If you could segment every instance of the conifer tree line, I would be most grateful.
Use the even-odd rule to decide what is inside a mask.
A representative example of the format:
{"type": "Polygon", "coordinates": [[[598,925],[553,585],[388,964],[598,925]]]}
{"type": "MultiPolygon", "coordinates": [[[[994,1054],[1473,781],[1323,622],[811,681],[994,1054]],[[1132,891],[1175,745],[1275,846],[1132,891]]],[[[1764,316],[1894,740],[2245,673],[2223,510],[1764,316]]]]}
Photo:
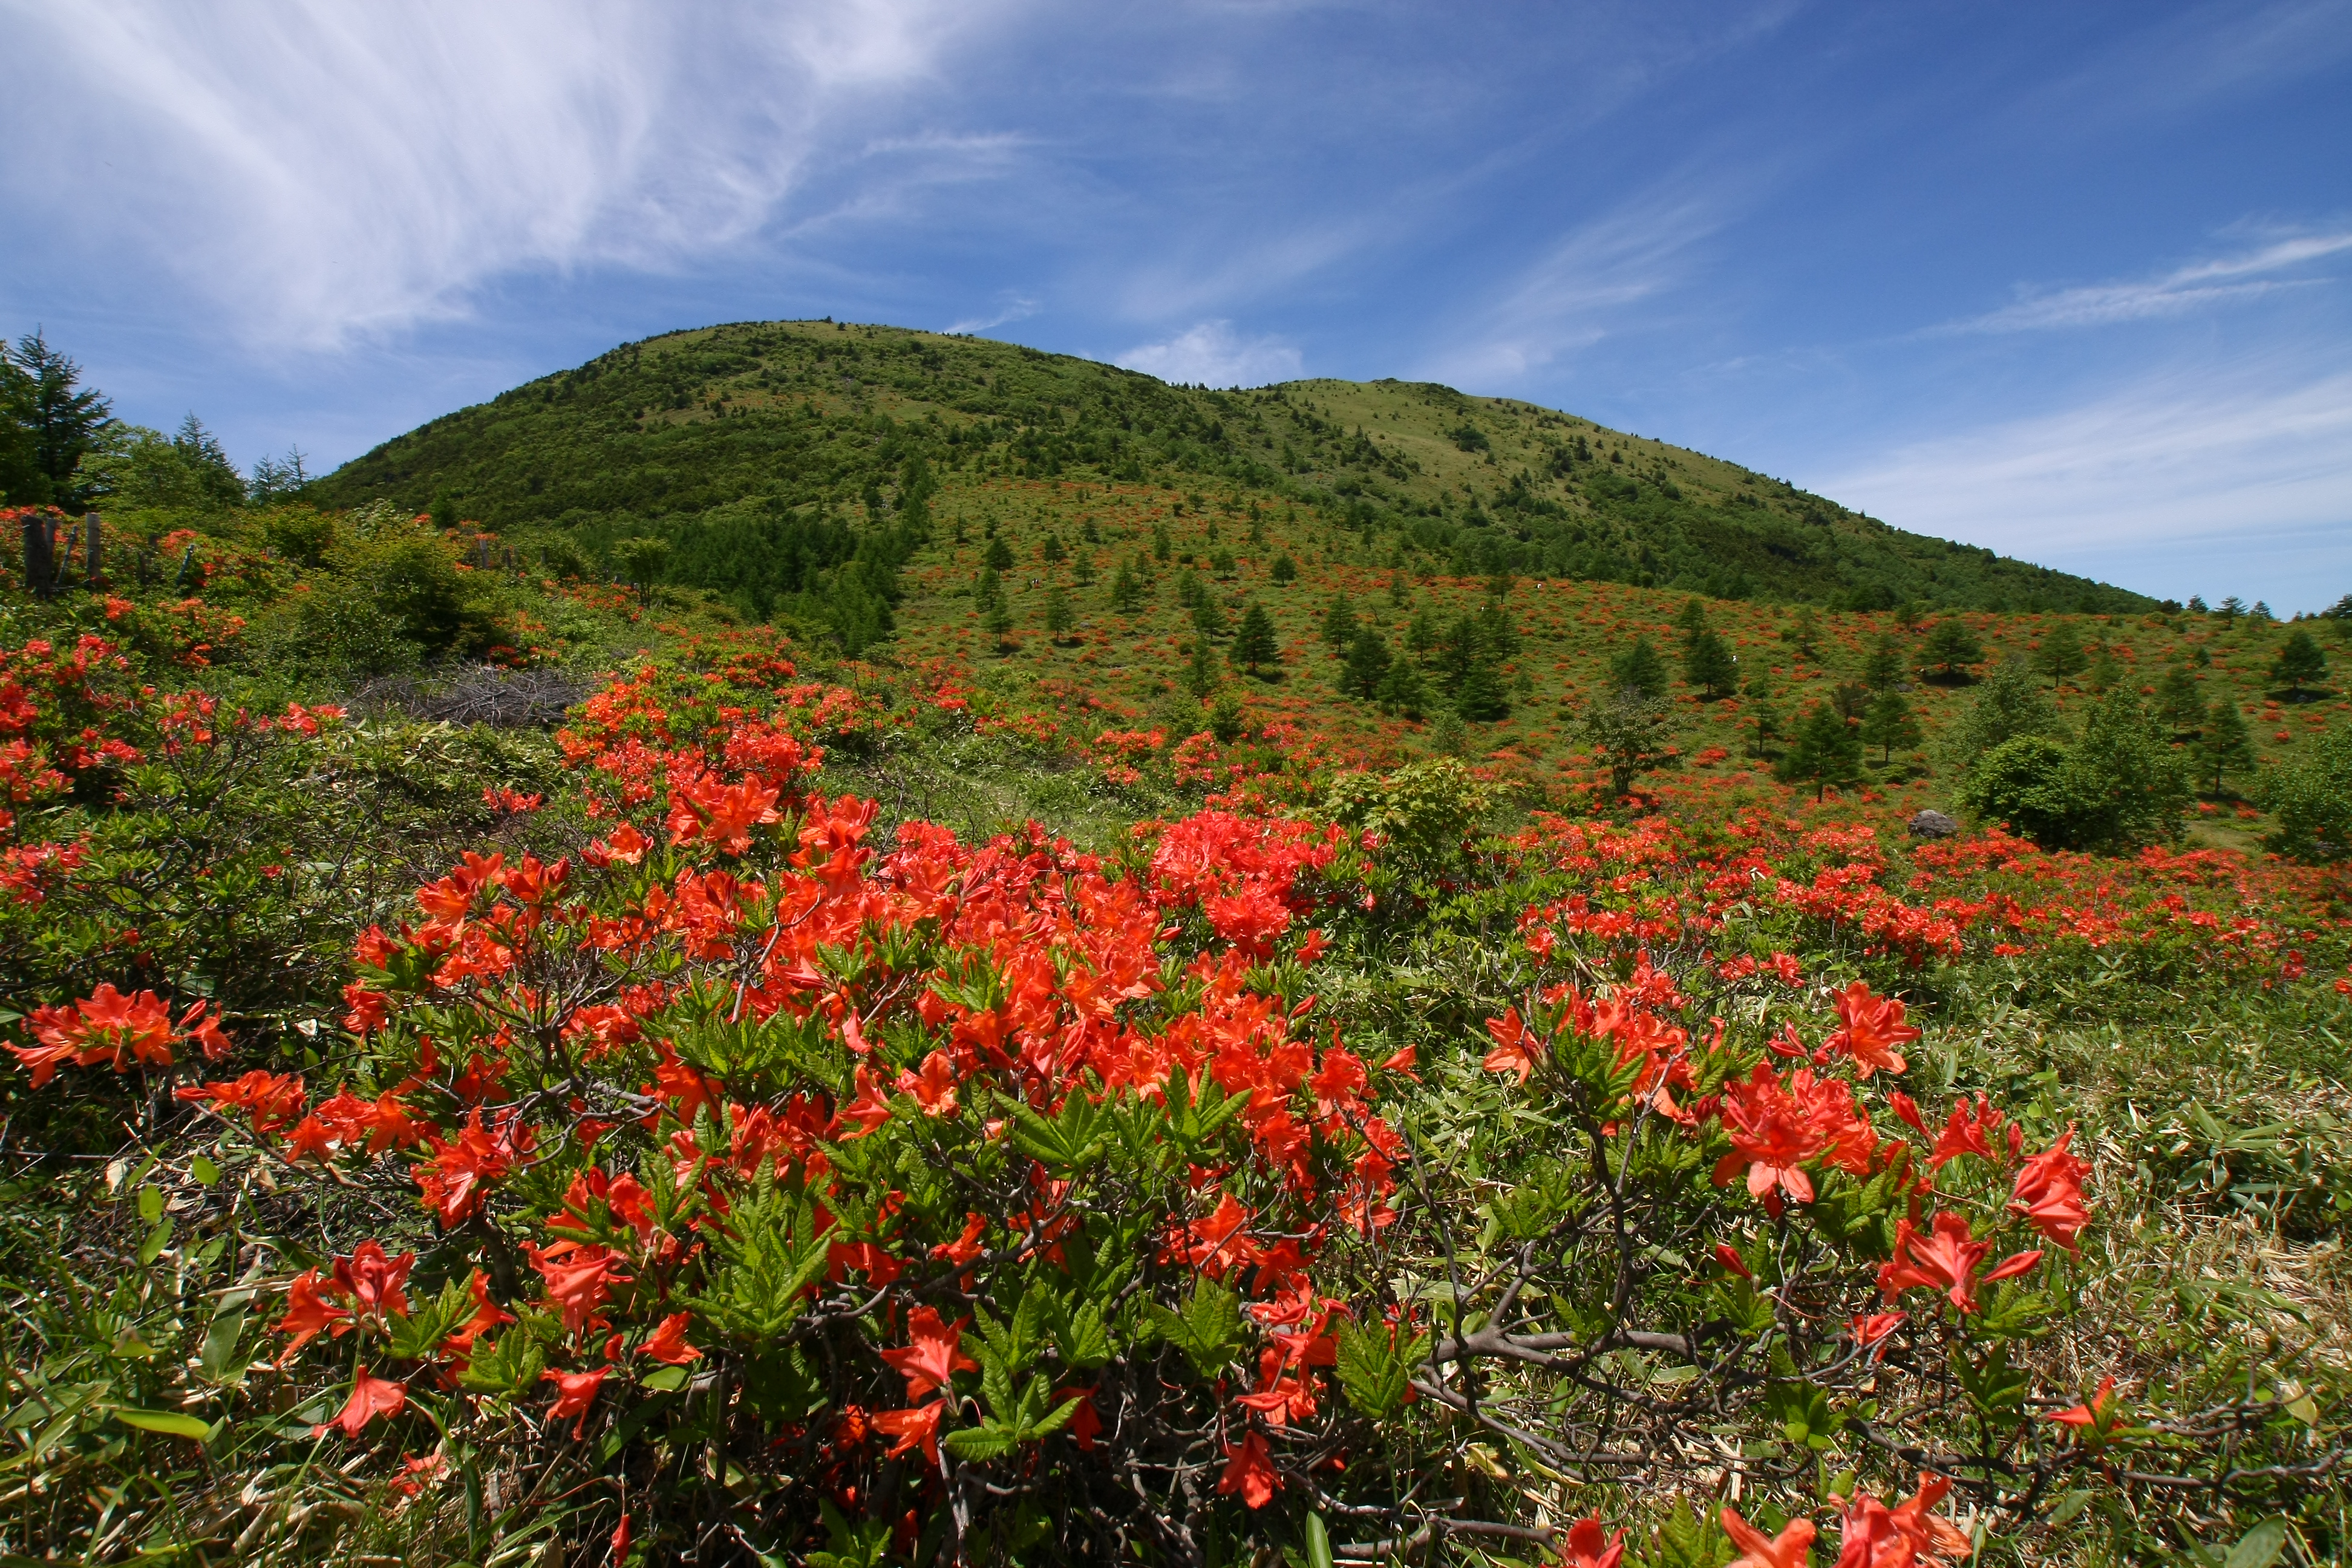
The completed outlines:
{"type": "Polygon", "coordinates": [[[53,507],[70,511],[100,505],[211,510],[289,499],[310,482],[300,448],[258,460],[249,477],[239,471],[217,439],[191,411],[171,435],[116,418],[110,398],[84,384],[81,366],[36,328],[11,343],[0,342],[0,505],[53,507]]]}

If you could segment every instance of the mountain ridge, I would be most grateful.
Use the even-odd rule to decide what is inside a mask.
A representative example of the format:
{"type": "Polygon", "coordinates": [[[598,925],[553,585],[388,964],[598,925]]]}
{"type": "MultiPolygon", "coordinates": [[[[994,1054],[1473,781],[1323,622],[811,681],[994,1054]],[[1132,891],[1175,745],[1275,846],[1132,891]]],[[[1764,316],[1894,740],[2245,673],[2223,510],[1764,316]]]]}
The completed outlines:
{"type": "MultiPolygon", "coordinates": [[[[1388,543],[1409,564],[1465,576],[1515,573],[1870,611],[1906,602],[1952,608],[2133,612],[2157,604],[2130,591],[1905,530],[1738,464],[1514,398],[1483,397],[1430,382],[1313,378],[1225,392],[1175,384],[1122,367],[987,339],[823,321],[730,323],[665,333],[616,348],[396,436],[319,481],[320,498],[342,506],[383,497],[423,509],[439,502],[499,531],[556,531],[599,558],[622,538],[652,533],[682,542],[698,528],[857,526],[884,519],[911,481],[917,490],[976,474],[1151,484],[1293,511],[1388,543]]],[[[732,574],[692,566],[711,552],[684,549],[676,575],[691,585],[732,588],[732,574]]]]}

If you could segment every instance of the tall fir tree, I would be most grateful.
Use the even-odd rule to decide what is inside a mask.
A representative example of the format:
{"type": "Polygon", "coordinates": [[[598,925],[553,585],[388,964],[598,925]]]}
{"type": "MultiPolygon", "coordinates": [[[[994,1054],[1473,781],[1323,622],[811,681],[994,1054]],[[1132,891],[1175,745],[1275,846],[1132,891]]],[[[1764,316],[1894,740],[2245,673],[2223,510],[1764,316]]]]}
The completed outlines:
{"type": "Polygon", "coordinates": [[[1262,666],[1278,666],[1280,659],[1278,637],[1271,617],[1263,605],[1252,602],[1243,617],[1229,653],[1229,663],[1255,676],[1262,666]]]}

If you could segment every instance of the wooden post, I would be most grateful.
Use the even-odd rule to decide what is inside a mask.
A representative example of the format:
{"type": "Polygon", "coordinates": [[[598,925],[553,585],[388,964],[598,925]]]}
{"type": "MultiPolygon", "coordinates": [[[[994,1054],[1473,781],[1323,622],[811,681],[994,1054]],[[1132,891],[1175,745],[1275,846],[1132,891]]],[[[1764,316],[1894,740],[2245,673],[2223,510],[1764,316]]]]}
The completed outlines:
{"type": "Polygon", "coordinates": [[[48,531],[46,518],[38,512],[27,512],[23,519],[23,575],[27,593],[36,596],[47,596],[49,575],[48,531]]]}
{"type": "Polygon", "coordinates": [[[84,515],[86,539],[85,558],[85,574],[87,584],[93,589],[103,586],[103,561],[100,515],[94,511],[84,515]]]}

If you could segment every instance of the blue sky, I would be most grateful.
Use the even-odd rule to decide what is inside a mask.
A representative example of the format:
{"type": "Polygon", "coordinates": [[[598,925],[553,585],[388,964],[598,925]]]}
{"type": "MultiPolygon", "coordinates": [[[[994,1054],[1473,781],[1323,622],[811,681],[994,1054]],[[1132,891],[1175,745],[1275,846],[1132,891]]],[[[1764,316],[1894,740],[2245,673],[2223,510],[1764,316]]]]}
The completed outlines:
{"type": "Polygon", "coordinates": [[[821,315],[971,331],[1222,385],[1311,375],[1426,378],[1545,404],[1743,462],[1895,521],[2168,595],[2239,594],[2290,614],[2352,592],[2352,0],[2204,5],[1967,4],[1079,5],[864,0],[800,5],[142,4],[0,0],[0,51],[16,63],[0,179],[14,237],[0,250],[0,328],[44,327],[135,420],[164,426],[196,410],[244,463],[295,443],[326,467],[436,414],[647,333],[719,321],[821,315]]]}

